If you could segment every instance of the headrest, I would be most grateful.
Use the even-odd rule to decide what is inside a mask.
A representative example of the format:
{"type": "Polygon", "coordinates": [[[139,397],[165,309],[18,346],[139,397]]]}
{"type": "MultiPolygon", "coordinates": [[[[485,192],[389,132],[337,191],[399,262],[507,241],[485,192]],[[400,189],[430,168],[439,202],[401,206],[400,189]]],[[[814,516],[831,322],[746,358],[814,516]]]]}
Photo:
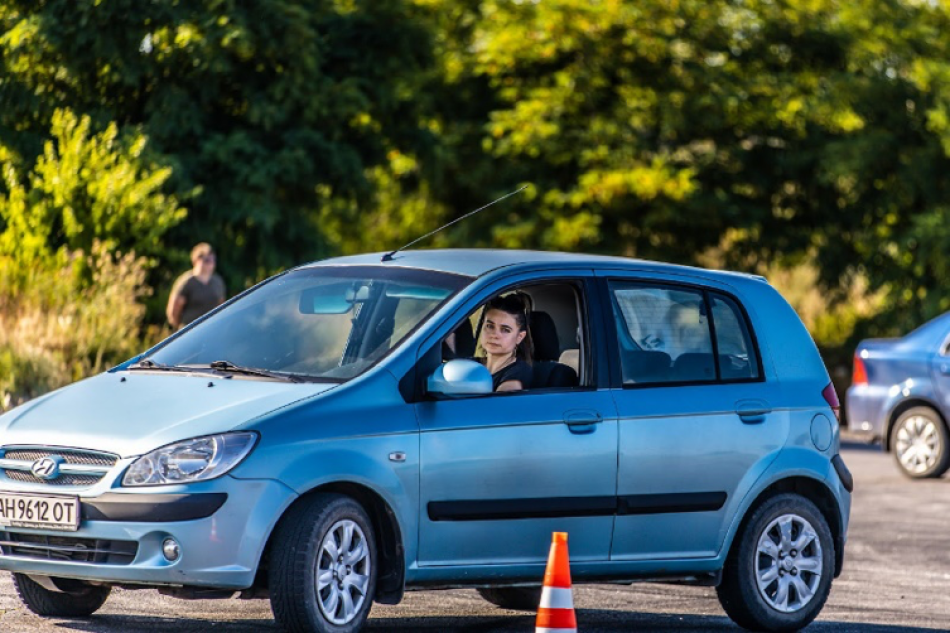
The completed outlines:
{"type": "Polygon", "coordinates": [[[548,313],[541,311],[532,311],[529,318],[529,326],[534,346],[534,360],[541,361],[557,361],[560,356],[560,347],[556,327],[552,318],[548,313]]]}
{"type": "Polygon", "coordinates": [[[713,355],[705,353],[683,353],[674,361],[673,368],[673,373],[677,380],[690,381],[706,381],[715,380],[716,376],[715,363],[713,355]]]}
{"type": "Polygon", "coordinates": [[[663,351],[652,351],[638,350],[631,352],[627,352],[621,355],[623,376],[625,381],[640,383],[663,382],[669,381],[669,375],[671,367],[671,356],[663,351]]]}

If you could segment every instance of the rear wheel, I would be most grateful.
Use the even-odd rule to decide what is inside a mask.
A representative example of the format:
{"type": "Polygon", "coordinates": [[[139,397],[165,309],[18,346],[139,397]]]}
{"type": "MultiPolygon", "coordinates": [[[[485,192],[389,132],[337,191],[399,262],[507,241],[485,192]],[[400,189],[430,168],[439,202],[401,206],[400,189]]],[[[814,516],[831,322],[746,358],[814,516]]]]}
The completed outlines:
{"type": "Polygon", "coordinates": [[[834,545],[830,529],[824,517],[814,504],[800,495],[785,492],[770,498],[754,511],[738,535],[728,558],[717,594],[724,609],[731,619],[746,629],[762,631],[793,631],[805,627],[817,617],[829,595],[834,569],[834,545]]]}
{"type": "Polygon", "coordinates": [[[895,459],[902,473],[911,478],[917,479],[941,477],[950,467],[950,449],[947,429],[938,413],[929,407],[913,407],[902,414],[893,425],[891,445],[895,459]]]}
{"type": "Polygon", "coordinates": [[[15,589],[22,602],[32,612],[40,616],[63,617],[84,617],[93,614],[105,603],[111,592],[111,587],[94,586],[75,580],[48,578],[50,584],[60,590],[56,591],[47,588],[26,575],[14,573],[13,578],[15,589]]]}
{"type": "Polygon", "coordinates": [[[494,587],[477,589],[478,593],[487,601],[501,608],[515,610],[534,611],[538,609],[542,591],[542,587],[494,587]]]}

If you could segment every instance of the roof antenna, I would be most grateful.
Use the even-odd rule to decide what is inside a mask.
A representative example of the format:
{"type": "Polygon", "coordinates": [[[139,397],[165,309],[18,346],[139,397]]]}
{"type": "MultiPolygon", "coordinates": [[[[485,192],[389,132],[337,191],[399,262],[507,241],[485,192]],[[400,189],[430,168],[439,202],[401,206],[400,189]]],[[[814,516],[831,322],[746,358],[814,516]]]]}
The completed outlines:
{"type": "Polygon", "coordinates": [[[384,254],[381,259],[382,262],[392,261],[395,254],[445,229],[493,205],[526,189],[529,185],[524,185],[519,189],[511,192],[489,203],[430,232],[391,252],[384,254]]]}

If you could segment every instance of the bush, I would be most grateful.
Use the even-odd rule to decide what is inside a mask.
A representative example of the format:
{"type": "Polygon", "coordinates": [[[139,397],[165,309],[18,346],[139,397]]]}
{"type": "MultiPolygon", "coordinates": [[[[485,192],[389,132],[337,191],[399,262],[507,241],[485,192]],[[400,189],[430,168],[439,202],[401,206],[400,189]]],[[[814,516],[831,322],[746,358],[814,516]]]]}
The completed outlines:
{"type": "Polygon", "coordinates": [[[7,409],[44,392],[98,372],[135,354],[143,345],[141,330],[145,309],[141,300],[151,293],[145,277],[153,262],[140,254],[161,253],[161,237],[186,215],[176,198],[162,193],[172,169],[155,163],[147,148],[147,138],[134,128],[121,129],[114,123],[95,133],[90,117],[59,109],[52,117],[49,141],[33,166],[27,165],[0,143],[0,172],[3,178],[0,193],[0,408],[7,409]]]}
{"type": "Polygon", "coordinates": [[[50,390],[98,372],[137,353],[143,346],[140,331],[145,310],[140,300],[151,292],[145,283],[146,260],[131,254],[110,254],[101,243],[95,242],[89,256],[81,251],[64,252],[44,263],[39,262],[28,271],[10,270],[18,265],[14,258],[0,256],[0,405],[5,409],[50,390]],[[10,292],[13,287],[2,282],[16,275],[25,276],[27,282],[19,292],[10,292]]]}

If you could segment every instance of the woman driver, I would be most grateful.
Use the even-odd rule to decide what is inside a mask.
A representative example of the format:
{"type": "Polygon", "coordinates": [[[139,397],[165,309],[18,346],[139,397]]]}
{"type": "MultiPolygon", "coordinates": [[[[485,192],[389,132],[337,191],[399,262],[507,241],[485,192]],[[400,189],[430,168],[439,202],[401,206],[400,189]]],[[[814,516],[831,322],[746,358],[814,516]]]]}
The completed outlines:
{"type": "Polygon", "coordinates": [[[480,336],[480,344],[486,353],[486,357],[478,360],[487,367],[492,375],[494,391],[498,392],[522,390],[530,387],[532,379],[532,361],[533,345],[528,328],[528,304],[526,295],[517,293],[511,295],[495,297],[486,306],[484,321],[480,336]]]}

